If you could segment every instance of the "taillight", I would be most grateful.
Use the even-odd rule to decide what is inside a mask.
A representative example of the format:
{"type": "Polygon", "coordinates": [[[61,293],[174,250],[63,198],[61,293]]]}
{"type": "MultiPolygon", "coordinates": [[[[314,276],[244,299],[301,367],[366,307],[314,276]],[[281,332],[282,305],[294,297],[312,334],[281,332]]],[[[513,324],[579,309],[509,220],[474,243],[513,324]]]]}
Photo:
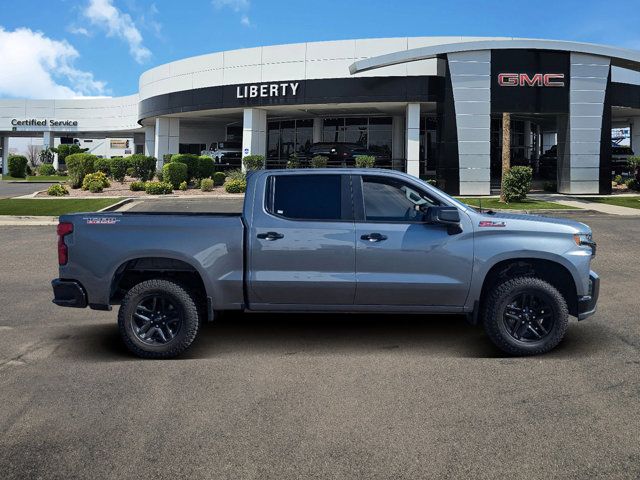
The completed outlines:
{"type": "Polygon", "coordinates": [[[64,241],[64,237],[69,234],[73,232],[73,224],[68,222],[62,222],[57,225],[58,243],[58,259],[59,265],[66,265],[68,261],[68,248],[64,241]]]}

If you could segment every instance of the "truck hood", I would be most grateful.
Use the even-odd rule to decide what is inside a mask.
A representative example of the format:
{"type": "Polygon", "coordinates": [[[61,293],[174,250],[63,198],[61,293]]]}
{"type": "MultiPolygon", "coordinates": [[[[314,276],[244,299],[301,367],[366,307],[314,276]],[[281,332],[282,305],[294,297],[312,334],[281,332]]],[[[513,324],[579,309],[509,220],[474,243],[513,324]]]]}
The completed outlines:
{"type": "Polygon", "coordinates": [[[509,229],[518,229],[554,232],[579,233],[592,234],[590,227],[583,223],[571,220],[551,217],[545,217],[537,215],[504,213],[500,212],[491,214],[487,213],[481,213],[475,212],[478,221],[475,226],[478,227],[480,221],[497,222],[505,222],[504,228],[509,229]]]}

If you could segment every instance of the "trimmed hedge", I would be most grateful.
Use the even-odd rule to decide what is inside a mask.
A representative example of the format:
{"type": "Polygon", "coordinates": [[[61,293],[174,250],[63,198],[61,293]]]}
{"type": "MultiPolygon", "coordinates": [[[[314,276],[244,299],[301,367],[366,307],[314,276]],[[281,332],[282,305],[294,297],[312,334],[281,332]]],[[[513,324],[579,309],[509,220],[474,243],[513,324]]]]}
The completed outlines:
{"type": "Polygon", "coordinates": [[[163,181],[172,185],[174,189],[178,189],[181,183],[188,181],[188,167],[185,163],[171,161],[173,162],[168,163],[163,166],[162,173],[163,181]]]}
{"type": "MultiPolygon", "coordinates": [[[[185,164],[187,167],[187,176],[186,180],[189,181],[193,178],[199,178],[199,157],[193,154],[176,154],[171,157],[171,163],[179,162],[185,164]]],[[[166,182],[169,180],[165,178],[166,182]]]]}
{"type": "Polygon", "coordinates": [[[234,179],[229,179],[225,184],[225,189],[227,193],[245,193],[247,184],[246,180],[234,179]]]}
{"type": "Polygon", "coordinates": [[[215,186],[220,186],[224,184],[226,177],[225,173],[223,172],[215,172],[212,178],[215,186]]]}
{"type": "Polygon", "coordinates": [[[108,176],[112,175],[111,174],[111,160],[106,158],[97,158],[94,163],[94,168],[95,172],[101,172],[108,176]]]}
{"type": "Polygon", "coordinates": [[[200,187],[203,192],[209,192],[213,190],[214,185],[214,181],[210,178],[203,178],[200,183],[200,187]]]}
{"type": "Polygon", "coordinates": [[[127,170],[130,167],[128,159],[120,157],[113,157],[110,161],[110,172],[113,179],[121,183],[124,182],[127,170]]]}
{"type": "Polygon", "coordinates": [[[260,155],[247,155],[242,160],[244,166],[247,171],[259,170],[264,169],[265,164],[265,160],[264,156],[260,155]]]}
{"type": "Polygon", "coordinates": [[[145,189],[145,183],[147,182],[139,181],[135,181],[130,184],[130,190],[133,191],[144,191],[145,189]]]}
{"type": "Polygon", "coordinates": [[[532,168],[523,166],[513,166],[505,175],[502,182],[502,187],[504,198],[507,204],[513,201],[520,201],[525,199],[531,188],[532,180],[532,168]]]}
{"type": "Polygon", "coordinates": [[[145,183],[145,192],[151,195],[170,194],[173,192],[173,188],[171,184],[166,182],[158,182],[150,181],[145,183]]]}
{"type": "Polygon", "coordinates": [[[208,156],[198,156],[198,173],[197,178],[202,179],[212,177],[214,173],[214,162],[212,158],[208,156]]]}
{"type": "Polygon", "coordinates": [[[182,181],[179,186],[179,190],[183,191],[187,191],[188,187],[188,185],[186,181],[182,181]]]}
{"type": "Polygon", "coordinates": [[[151,180],[154,177],[156,169],[156,161],[155,157],[147,156],[140,154],[135,154],[128,157],[128,159],[130,166],[133,170],[133,176],[143,181],[151,180]]]}
{"type": "Polygon", "coordinates": [[[26,157],[21,155],[11,155],[8,159],[8,172],[11,177],[20,178],[25,178],[27,174],[27,167],[28,161],[26,157]]]}
{"type": "Polygon", "coordinates": [[[86,175],[94,172],[94,163],[97,157],[91,154],[85,153],[76,153],[67,156],[65,160],[68,172],[69,182],[72,188],[78,188],[81,186],[86,175]]]}
{"type": "Polygon", "coordinates": [[[42,176],[49,176],[53,175],[57,172],[56,171],[52,164],[43,164],[39,166],[38,170],[38,174],[42,176]]]}
{"type": "Polygon", "coordinates": [[[69,193],[65,186],[64,186],[60,184],[54,184],[56,185],[51,185],[47,190],[47,194],[50,196],[61,196],[68,195],[69,193]]]}
{"type": "Polygon", "coordinates": [[[355,157],[355,166],[358,168],[373,168],[375,167],[376,159],[374,156],[366,155],[358,155],[356,156],[355,157]]]}
{"type": "Polygon", "coordinates": [[[92,173],[85,175],[82,185],[82,189],[91,191],[93,193],[97,193],[110,186],[110,182],[104,172],[99,171],[99,172],[92,173]]]}

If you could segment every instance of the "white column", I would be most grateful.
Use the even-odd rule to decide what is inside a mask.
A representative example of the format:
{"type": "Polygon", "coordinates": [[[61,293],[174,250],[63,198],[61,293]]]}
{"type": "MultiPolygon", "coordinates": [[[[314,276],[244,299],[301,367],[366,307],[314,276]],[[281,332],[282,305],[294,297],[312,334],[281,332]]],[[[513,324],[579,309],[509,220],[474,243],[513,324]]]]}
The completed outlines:
{"type": "Polygon", "coordinates": [[[4,175],[8,175],[8,167],[9,145],[9,138],[11,137],[6,136],[8,137],[3,137],[1,138],[2,146],[2,166],[3,164],[2,173],[4,175]]]}
{"type": "MultiPolygon", "coordinates": [[[[266,145],[267,117],[266,110],[254,108],[248,108],[244,110],[243,121],[242,158],[249,155],[261,155],[266,158],[266,145]]],[[[241,167],[244,169],[244,165],[241,167]]]]}
{"type": "Polygon", "coordinates": [[[420,124],[420,103],[409,103],[406,108],[406,131],[405,135],[406,141],[406,173],[419,177],[419,156],[420,151],[419,146],[420,124]]]}
{"type": "Polygon", "coordinates": [[[398,160],[404,158],[404,116],[394,116],[392,120],[392,160],[398,160]]]}
{"type": "Polygon", "coordinates": [[[321,118],[314,118],[313,121],[313,143],[323,142],[322,141],[322,135],[323,119],[321,118]]]}
{"type": "Polygon", "coordinates": [[[175,154],[179,153],[179,139],[180,119],[171,117],[160,117],[156,119],[154,138],[154,146],[155,156],[157,160],[157,169],[161,168],[164,162],[163,155],[170,154],[175,154]]]}
{"type": "Polygon", "coordinates": [[[144,154],[147,156],[155,156],[155,126],[145,126],[144,129],[144,154]]]}
{"type": "Polygon", "coordinates": [[[630,138],[631,145],[630,145],[635,155],[640,155],[640,117],[633,117],[629,119],[631,139],[630,138]]]}

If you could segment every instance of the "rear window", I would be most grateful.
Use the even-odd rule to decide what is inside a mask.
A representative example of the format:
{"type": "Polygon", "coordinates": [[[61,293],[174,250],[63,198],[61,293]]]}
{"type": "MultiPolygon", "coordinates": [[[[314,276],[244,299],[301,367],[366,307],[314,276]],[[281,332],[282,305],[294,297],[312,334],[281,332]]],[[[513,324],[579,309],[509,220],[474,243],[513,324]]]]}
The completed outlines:
{"type": "Polygon", "coordinates": [[[271,213],[282,217],[299,220],[342,220],[341,175],[319,175],[307,174],[305,175],[282,175],[270,177],[270,187],[269,198],[267,202],[267,210],[271,213]]]}

